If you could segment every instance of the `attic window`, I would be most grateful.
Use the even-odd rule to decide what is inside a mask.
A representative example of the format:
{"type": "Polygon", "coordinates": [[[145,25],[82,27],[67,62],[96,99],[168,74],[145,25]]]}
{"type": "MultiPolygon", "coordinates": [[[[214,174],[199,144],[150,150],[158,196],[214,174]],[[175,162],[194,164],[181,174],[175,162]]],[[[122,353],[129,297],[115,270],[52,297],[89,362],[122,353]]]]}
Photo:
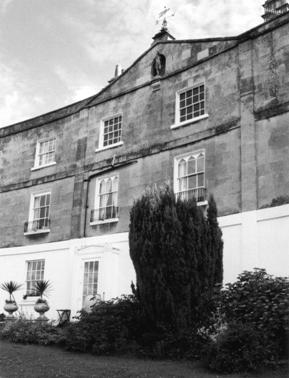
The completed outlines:
{"type": "Polygon", "coordinates": [[[164,55],[158,52],[152,63],[151,72],[151,73],[153,77],[163,76],[165,73],[166,63],[166,59],[164,55]]]}

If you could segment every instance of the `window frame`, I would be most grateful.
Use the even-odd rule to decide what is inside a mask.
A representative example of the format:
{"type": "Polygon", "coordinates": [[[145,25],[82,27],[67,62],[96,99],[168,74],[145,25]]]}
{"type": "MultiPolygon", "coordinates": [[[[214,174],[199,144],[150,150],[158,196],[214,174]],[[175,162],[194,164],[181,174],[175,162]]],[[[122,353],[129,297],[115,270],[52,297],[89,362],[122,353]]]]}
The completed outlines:
{"type": "Polygon", "coordinates": [[[124,143],[122,139],[123,135],[123,114],[121,113],[117,113],[112,115],[111,115],[104,118],[100,121],[100,125],[99,140],[98,147],[96,150],[96,152],[108,149],[117,147],[123,145],[124,143]],[[104,132],[105,122],[119,117],[121,117],[121,134],[120,139],[118,142],[114,143],[104,146],[104,132]]]}
{"type": "Polygon", "coordinates": [[[57,145],[56,141],[56,137],[52,137],[48,138],[42,139],[37,140],[35,155],[34,161],[34,165],[31,169],[31,171],[32,171],[44,168],[55,165],[56,163],[56,149],[57,145]],[[54,140],[54,160],[48,163],[40,165],[40,150],[41,144],[47,142],[51,141],[54,140]]]}
{"type": "MultiPolygon", "coordinates": [[[[100,203],[101,199],[101,195],[105,195],[104,194],[100,194],[100,185],[102,181],[103,181],[107,182],[109,179],[114,180],[117,179],[117,191],[113,191],[109,193],[113,193],[117,193],[116,207],[117,209],[117,216],[112,218],[108,218],[101,220],[102,219],[96,220],[90,220],[90,225],[96,225],[110,223],[115,223],[119,221],[119,217],[118,213],[119,209],[118,202],[119,204],[119,177],[118,173],[113,175],[100,177],[96,179],[95,188],[95,193],[94,198],[93,207],[92,211],[99,211],[99,213],[101,208],[100,203]]],[[[112,182],[112,190],[113,188],[113,181],[112,182]]],[[[105,207],[104,209],[108,208],[109,207],[105,207]]]]}
{"type": "MultiPolygon", "coordinates": [[[[89,258],[91,259],[87,259],[83,260],[82,273],[82,291],[81,295],[82,299],[82,306],[84,305],[84,301],[86,296],[88,295],[95,295],[93,296],[100,295],[99,292],[99,291],[100,265],[100,259],[98,258],[89,258]],[[95,263],[97,263],[97,290],[95,294],[87,294],[84,297],[85,279],[85,265],[92,262],[95,263]]],[[[89,282],[88,283],[89,285],[89,282]]]]}
{"type": "MultiPolygon", "coordinates": [[[[180,192],[179,193],[178,186],[178,182],[179,178],[178,174],[179,162],[183,159],[187,159],[188,162],[191,156],[196,157],[203,153],[204,157],[204,167],[203,171],[204,177],[204,186],[198,186],[192,189],[199,189],[203,188],[206,192],[207,187],[206,178],[206,153],[205,149],[201,149],[194,151],[190,152],[179,155],[174,158],[174,173],[173,175],[174,179],[173,185],[175,196],[177,197],[180,192]]],[[[197,201],[197,205],[199,206],[203,206],[208,204],[207,198],[203,201],[197,201]]],[[[198,174],[197,172],[196,175],[198,174]]]]}
{"type": "MultiPolygon", "coordinates": [[[[25,277],[26,294],[24,294],[28,297],[35,297],[37,296],[36,292],[35,294],[31,293],[28,292],[28,282],[36,282],[40,280],[44,280],[45,270],[45,259],[43,258],[44,259],[40,259],[26,260],[26,279],[25,277]],[[42,278],[33,280],[28,280],[29,264],[34,263],[40,262],[43,263],[43,269],[40,270],[40,273],[42,270],[42,278]]],[[[30,272],[33,273],[33,270],[30,272]]]]}
{"type": "MultiPolygon", "coordinates": [[[[51,206],[51,200],[52,196],[51,195],[51,191],[46,191],[44,192],[32,193],[30,197],[29,213],[28,218],[28,227],[26,232],[24,232],[24,235],[30,235],[44,233],[49,233],[50,231],[50,225],[49,225],[51,206]],[[38,229],[34,230],[29,228],[29,223],[34,222],[34,210],[35,198],[48,195],[49,194],[50,195],[49,208],[49,213],[47,218],[43,218],[48,220],[48,227],[43,229],[38,229]]],[[[41,219],[43,219],[42,218],[38,218],[41,219]]]]}
{"type": "MultiPolygon", "coordinates": [[[[194,123],[208,118],[209,116],[206,111],[207,107],[206,94],[206,83],[203,81],[200,82],[195,84],[191,86],[184,88],[181,89],[176,92],[175,99],[175,119],[174,123],[171,127],[171,129],[175,129],[176,128],[194,123]],[[204,86],[204,114],[201,115],[187,120],[183,121],[180,120],[180,98],[181,94],[188,92],[190,90],[201,87],[202,86],[204,86]]],[[[193,107],[193,102],[192,105],[193,107]]]]}

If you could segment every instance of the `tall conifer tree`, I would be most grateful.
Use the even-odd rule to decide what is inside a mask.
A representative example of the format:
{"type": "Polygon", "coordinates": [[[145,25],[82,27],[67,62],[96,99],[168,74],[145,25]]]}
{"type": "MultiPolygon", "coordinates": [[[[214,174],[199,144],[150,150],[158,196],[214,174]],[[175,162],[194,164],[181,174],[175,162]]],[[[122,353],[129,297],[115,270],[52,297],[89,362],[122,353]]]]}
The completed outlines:
{"type": "Polygon", "coordinates": [[[212,295],[215,284],[222,282],[222,246],[221,233],[217,221],[217,209],[212,197],[209,202],[208,219],[205,218],[203,213],[194,200],[184,201],[176,200],[174,193],[168,187],[164,189],[147,191],[140,199],[135,202],[130,215],[130,231],[129,235],[130,253],[136,272],[136,292],[146,318],[155,326],[163,324],[181,333],[195,326],[204,315],[204,307],[208,299],[212,295]]]}

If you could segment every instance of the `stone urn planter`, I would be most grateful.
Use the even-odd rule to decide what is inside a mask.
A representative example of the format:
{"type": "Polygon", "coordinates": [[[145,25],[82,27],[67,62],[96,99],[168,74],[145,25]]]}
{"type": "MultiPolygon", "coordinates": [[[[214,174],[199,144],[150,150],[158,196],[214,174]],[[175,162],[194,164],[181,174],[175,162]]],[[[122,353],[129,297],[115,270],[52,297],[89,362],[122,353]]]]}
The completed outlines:
{"type": "Polygon", "coordinates": [[[38,313],[39,313],[39,317],[35,320],[42,321],[48,321],[48,319],[45,315],[45,314],[50,308],[47,301],[43,299],[38,299],[34,306],[34,310],[38,313]]]}
{"type": "Polygon", "coordinates": [[[9,320],[10,319],[14,319],[13,314],[14,312],[18,310],[18,307],[14,297],[13,293],[19,289],[22,285],[17,283],[13,281],[8,281],[10,282],[5,282],[1,284],[0,288],[8,293],[9,293],[9,299],[5,301],[4,310],[10,315],[6,318],[9,320]]]}
{"type": "Polygon", "coordinates": [[[47,291],[51,287],[51,283],[48,281],[42,280],[35,282],[34,287],[35,293],[41,297],[35,302],[34,309],[38,314],[39,312],[39,317],[35,320],[40,321],[48,321],[48,319],[45,315],[45,314],[50,308],[46,299],[43,298],[43,297],[47,291]]]}
{"type": "Polygon", "coordinates": [[[6,318],[10,319],[8,318],[13,318],[13,313],[18,310],[18,306],[16,302],[14,301],[10,301],[6,300],[6,302],[4,306],[4,309],[7,313],[8,311],[9,317],[6,318]]]}

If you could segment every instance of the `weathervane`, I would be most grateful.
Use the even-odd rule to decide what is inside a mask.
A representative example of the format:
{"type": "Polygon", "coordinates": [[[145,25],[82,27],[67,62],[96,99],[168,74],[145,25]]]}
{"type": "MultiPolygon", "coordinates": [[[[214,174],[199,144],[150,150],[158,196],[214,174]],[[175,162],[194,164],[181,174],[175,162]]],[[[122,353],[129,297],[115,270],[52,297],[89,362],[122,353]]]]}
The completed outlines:
{"type": "Polygon", "coordinates": [[[165,6],[164,8],[159,14],[156,21],[156,24],[159,24],[162,19],[162,29],[167,29],[167,18],[172,17],[175,15],[175,12],[172,12],[170,8],[168,8],[165,6]]]}

